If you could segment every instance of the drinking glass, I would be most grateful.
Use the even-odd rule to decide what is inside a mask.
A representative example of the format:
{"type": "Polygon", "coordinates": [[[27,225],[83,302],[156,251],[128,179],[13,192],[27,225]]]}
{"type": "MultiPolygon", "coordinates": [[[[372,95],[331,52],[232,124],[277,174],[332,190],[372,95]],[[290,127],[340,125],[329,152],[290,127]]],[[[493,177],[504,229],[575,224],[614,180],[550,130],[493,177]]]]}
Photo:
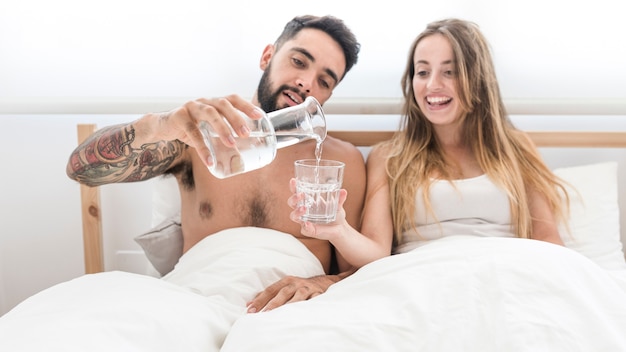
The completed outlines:
{"type": "Polygon", "coordinates": [[[338,205],[339,193],[341,189],[345,164],[341,161],[321,159],[303,159],[295,161],[296,192],[304,194],[304,199],[299,206],[305,205],[306,212],[300,220],[325,224],[335,221],[338,205]]]}

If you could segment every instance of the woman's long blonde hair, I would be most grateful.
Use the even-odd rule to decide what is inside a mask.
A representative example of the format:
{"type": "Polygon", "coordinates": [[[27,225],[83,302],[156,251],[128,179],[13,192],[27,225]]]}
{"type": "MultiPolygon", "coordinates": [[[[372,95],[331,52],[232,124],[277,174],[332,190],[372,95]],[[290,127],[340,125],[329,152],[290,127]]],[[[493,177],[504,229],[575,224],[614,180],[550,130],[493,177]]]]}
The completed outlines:
{"type": "Polygon", "coordinates": [[[404,99],[400,129],[386,146],[390,152],[386,167],[389,178],[393,222],[396,244],[400,240],[403,232],[409,229],[417,231],[415,221],[415,201],[418,189],[423,189],[423,199],[427,209],[432,212],[429,199],[430,175],[439,175],[443,178],[450,178],[450,171],[431,124],[420,109],[415,99],[412,82],[415,71],[413,56],[418,43],[425,37],[440,33],[450,41],[453,51],[457,74],[457,89],[461,106],[465,113],[462,117],[463,138],[470,146],[482,170],[499,186],[506,191],[510,200],[513,231],[518,237],[529,238],[532,234],[532,221],[529,210],[528,195],[530,189],[535,190],[545,195],[558,221],[564,219],[566,214],[562,205],[561,193],[568,199],[567,192],[560,181],[545,164],[530,139],[513,125],[506,112],[501,96],[488,44],[476,24],[458,19],[447,19],[431,23],[415,40],[410,47],[407,65],[401,80],[404,99]]]}

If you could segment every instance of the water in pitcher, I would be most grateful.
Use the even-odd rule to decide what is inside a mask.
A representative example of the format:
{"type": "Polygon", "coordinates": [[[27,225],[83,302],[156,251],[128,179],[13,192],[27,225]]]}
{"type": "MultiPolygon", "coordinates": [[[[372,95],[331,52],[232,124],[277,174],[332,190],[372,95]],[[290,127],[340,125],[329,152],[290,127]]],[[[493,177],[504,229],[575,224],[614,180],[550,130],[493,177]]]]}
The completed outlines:
{"type": "Polygon", "coordinates": [[[296,144],[306,140],[313,139],[317,141],[316,150],[316,157],[317,155],[317,150],[323,141],[320,136],[314,133],[308,134],[295,134],[276,132],[276,137],[277,149],[278,149],[296,144]]]}
{"type": "Polygon", "coordinates": [[[257,169],[268,164],[275,158],[276,152],[276,137],[271,133],[260,131],[251,132],[249,137],[243,138],[239,137],[235,138],[236,147],[232,148],[225,146],[220,140],[217,134],[208,131],[208,129],[202,129],[205,142],[208,145],[214,160],[213,166],[209,168],[212,174],[219,178],[224,178],[230,176],[257,169]]]}
{"type": "Polygon", "coordinates": [[[213,132],[209,132],[209,128],[202,129],[205,142],[208,146],[214,158],[214,164],[210,169],[211,173],[218,178],[224,178],[233,175],[257,169],[269,164],[276,156],[277,149],[293,145],[305,140],[312,139],[316,140],[315,155],[318,161],[321,157],[321,148],[323,140],[316,134],[309,135],[277,133],[274,136],[272,133],[255,131],[250,133],[249,137],[244,138],[240,137],[235,137],[236,147],[232,148],[227,147],[219,140],[219,136],[213,132]]]}
{"type": "Polygon", "coordinates": [[[316,158],[321,152],[321,144],[326,136],[326,123],[324,114],[320,104],[313,96],[306,98],[304,102],[298,105],[285,108],[267,114],[263,113],[263,118],[256,120],[251,119],[242,113],[242,117],[247,124],[251,133],[249,137],[239,137],[232,131],[236,144],[236,148],[228,148],[221,142],[215,132],[207,122],[202,121],[199,126],[204,138],[204,142],[210,150],[213,161],[213,166],[209,167],[210,173],[219,178],[224,178],[260,168],[268,164],[275,158],[277,149],[293,145],[305,140],[312,139],[316,140],[316,158]]]}

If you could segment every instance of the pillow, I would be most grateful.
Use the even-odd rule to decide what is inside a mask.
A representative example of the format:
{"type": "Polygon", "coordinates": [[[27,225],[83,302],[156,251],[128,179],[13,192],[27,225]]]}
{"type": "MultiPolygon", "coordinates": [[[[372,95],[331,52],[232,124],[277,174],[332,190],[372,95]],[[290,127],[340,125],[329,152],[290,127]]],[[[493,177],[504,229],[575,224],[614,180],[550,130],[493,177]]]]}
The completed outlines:
{"type": "MultiPolygon", "coordinates": [[[[620,236],[617,176],[617,161],[553,169],[554,173],[566,181],[578,191],[569,188],[570,204],[569,234],[564,226],[560,227],[561,236],[566,246],[575,250],[607,269],[626,269],[626,263],[620,236]]],[[[148,258],[162,275],[172,270],[182,253],[182,233],[180,227],[180,216],[176,215],[180,210],[180,201],[175,180],[166,178],[161,180],[155,188],[153,218],[163,221],[147,234],[140,236],[137,240],[143,242],[142,246],[148,258]],[[167,226],[168,222],[178,222],[178,226],[167,226]],[[142,239],[145,235],[149,239],[142,239]]]]}
{"type": "Polygon", "coordinates": [[[161,276],[163,276],[172,271],[174,267],[183,253],[183,237],[180,219],[180,215],[178,214],[166,219],[149,231],[139,236],[134,239],[142,248],[148,259],[161,276]]]}
{"type": "Polygon", "coordinates": [[[611,270],[626,269],[626,262],[620,237],[617,172],[617,162],[605,162],[594,164],[555,169],[554,173],[569,183],[574,189],[567,187],[570,198],[569,234],[565,226],[560,227],[561,238],[566,246],[573,249],[591,259],[604,268],[611,270]]]}
{"type": "Polygon", "coordinates": [[[163,222],[173,217],[175,217],[180,213],[181,205],[180,195],[176,178],[171,175],[166,175],[161,177],[157,177],[150,180],[152,183],[152,223],[151,221],[152,227],[156,227],[163,222]]]}

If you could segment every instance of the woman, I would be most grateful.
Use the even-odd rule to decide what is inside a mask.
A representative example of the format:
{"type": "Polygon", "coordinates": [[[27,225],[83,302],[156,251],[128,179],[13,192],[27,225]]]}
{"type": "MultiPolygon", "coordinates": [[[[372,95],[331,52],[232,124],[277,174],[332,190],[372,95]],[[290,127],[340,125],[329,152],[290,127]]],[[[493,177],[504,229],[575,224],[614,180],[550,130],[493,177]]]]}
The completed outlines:
{"type": "MultiPolygon", "coordinates": [[[[326,226],[302,223],[302,234],[330,240],[348,262],[357,268],[391,253],[392,245],[396,253],[406,252],[429,240],[452,235],[467,235],[529,238],[563,245],[556,225],[566,217],[561,195],[568,197],[562,183],[544,163],[538,151],[528,136],[513,125],[505,111],[487,41],[475,23],[456,19],[448,19],[431,23],[413,42],[402,82],[404,101],[400,131],[390,140],[375,146],[369,155],[367,165],[368,180],[366,200],[360,235],[343,220],[341,210],[336,223],[326,226]]],[[[291,219],[297,222],[304,209],[296,205],[301,195],[294,194],[288,202],[293,209],[291,219]]],[[[343,191],[341,201],[347,196],[343,191]]]]}

